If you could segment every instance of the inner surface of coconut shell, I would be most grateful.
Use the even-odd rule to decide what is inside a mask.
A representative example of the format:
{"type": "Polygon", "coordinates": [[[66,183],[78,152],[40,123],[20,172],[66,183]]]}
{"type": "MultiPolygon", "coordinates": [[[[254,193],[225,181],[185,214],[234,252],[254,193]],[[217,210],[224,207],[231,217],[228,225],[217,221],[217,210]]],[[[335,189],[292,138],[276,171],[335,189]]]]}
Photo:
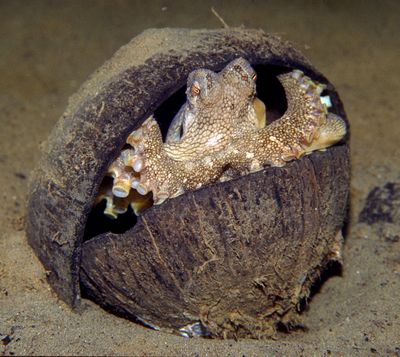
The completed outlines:
{"type": "MultiPolygon", "coordinates": [[[[188,73],[197,68],[221,69],[234,58],[244,57],[256,68],[259,83],[283,70],[299,69],[314,80],[327,85],[326,90],[332,101],[332,111],[347,120],[340,100],[332,85],[298,52],[287,43],[260,31],[243,29],[207,30],[162,29],[146,31],[118,51],[76,94],[48,140],[41,162],[32,179],[27,218],[27,232],[30,243],[49,272],[49,281],[59,296],[72,306],[77,306],[80,298],[80,283],[86,295],[108,309],[155,328],[162,328],[183,334],[223,337],[262,337],[272,335],[279,323],[292,324],[298,305],[309,295],[310,287],[330,261],[340,261],[341,243],[340,231],[346,214],[349,185],[349,160],[348,137],[342,144],[300,159],[281,168],[271,168],[227,182],[215,184],[183,195],[147,210],[137,220],[115,230],[107,225],[100,230],[93,229],[92,205],[108,165],[117,155],[129,133],[136,128],[153,112],[164,130],[182,98],[182,92],[188,73]]],[[[274,98],[267,87],[260,86],[257,93],[266,103],[274,98]]],[[[277,94],[276,117],[283,113],[285,104],[281,96],[277,94]]]]}

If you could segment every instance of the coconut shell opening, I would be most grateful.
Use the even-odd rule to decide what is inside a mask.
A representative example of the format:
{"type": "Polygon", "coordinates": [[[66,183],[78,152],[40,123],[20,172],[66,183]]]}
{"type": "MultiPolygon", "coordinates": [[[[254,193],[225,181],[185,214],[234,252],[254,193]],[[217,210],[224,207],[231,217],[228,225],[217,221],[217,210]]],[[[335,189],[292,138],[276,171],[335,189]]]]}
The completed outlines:
{"type": "MultiPolygon", "coordinates": [[[[267,122],[270,123],[283,115],[287,108],[287,104],[284,89],[276,77],[280,74],[290,71],[292,69],[279,66],[267,65],[254,65],[257,75],[257,97],[267,106],[267,122]]],[[[104,214],[106,203],[104,199],[94,205],[88,217],[84,234],[83,241],[86,241],[100,234],[108,232],[117,233],[123,233],[134,226],[137,222],[137,217],[130,206],[126,212],[115,217],[110,217],[104,214]]],[[[154,111],[154,115],[159,125],[163,135],[164,140],[172,120],[186,100],[186,86],[183,86],[169,97],[154,111]]],[[[111,178],[105,176],[102,184],[111,178]]],[[[143,121],[147,118],[143,118],[143,121]]]]}
{"type": "MultiPolygon", "coordinates": [[[[280,118],[285,112],[287,108],[287,103],[284,90],[277,78],[278,75],[294,69],[271,65],[253,65],[257,75],[257,97],[266,105],[267,111],[267,122],[270,123],[280,118]]],[[[110,217],[104,214],[106,203],[103,199],[100,203],[94,204],[87,221],[84,234],[83,241],[86,241],[100,234],[108,232],[117,233],[123,233],[134,226],[137,222],[137,216],[129,205],[127,212],[114,217],[110,217]]],[[[154,116],[160,126],[164,140],[172,120],[186,100],[185,89],[186,91],[186,85],[179,89],[163,102],[154,112],[154,116]]],[[[337,114],[338,110],[335,107],[328,109],[333,113],[337,114]]],[[[325,91],[320,95],[330,95],[325,91]]],[[[109,180],[109,177],[104,177],[103,180],[109,180]]],[[[128,147],[127,144],[124,148],[128,147]]]]}

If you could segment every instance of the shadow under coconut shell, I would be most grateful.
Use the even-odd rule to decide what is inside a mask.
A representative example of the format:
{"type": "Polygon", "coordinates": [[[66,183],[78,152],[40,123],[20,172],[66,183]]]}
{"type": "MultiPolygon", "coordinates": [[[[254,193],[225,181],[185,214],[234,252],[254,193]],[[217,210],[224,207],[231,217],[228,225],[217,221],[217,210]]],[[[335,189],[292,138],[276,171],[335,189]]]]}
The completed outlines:
{"type": "MultiPolygon", "coordinates": [[[[287,105],[285,93],[283,88],[277,77],[278,75],[289,71],[286,67],[258,65],[253,66],[257,74],[257,97],[263,101],[266,107],[267,113],[267,124],[281,117],[287,109],[287,105]]],[[[116,219],[108,217],[104,213],[106,203],[104,199],[98,204],[94,206],[88,218],[83,239],[83,241],[87,241],[98,235],[109,232],[120,234],[125,232],[134,226],[137,222],[137,217],[130,206],[126,213],[119,215],[116,219]]],[[[153,114],[160,127],[164,141],[170,124],[177,113],[186,100],[186,85],[177,91],[160,105],[153,114]]]]}

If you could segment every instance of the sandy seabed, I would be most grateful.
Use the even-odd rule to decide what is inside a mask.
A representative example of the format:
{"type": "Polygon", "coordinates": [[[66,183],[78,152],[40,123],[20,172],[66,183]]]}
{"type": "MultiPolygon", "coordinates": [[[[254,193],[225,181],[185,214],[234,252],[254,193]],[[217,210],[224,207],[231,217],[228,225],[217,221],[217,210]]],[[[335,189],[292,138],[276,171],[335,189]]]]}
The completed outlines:
{"type": "MultiPolygon", "coordinates": [[[[155,1],[142,4],[138,1],[4,1],[0,2],[0,183],[3,188],[0,204],[0,353],[6,355],[20,354],[49,355],[144,355],[240,356],[265,355],[321,356],[336,355],[358,356],[377,355],[400,356],[400,165],[400,125],[397,107],[400,100],[400,3],[396,1],[367,2],[303,1],[217,1],[213,2],[155,1]],[[346,235],[343,275],[329,278],[314,297],[303,318],[308,330],[280,336],[276,341],[188,339],[148,329],[108,313],[86,299],[80,312],[73,312],[53,293],[46,281],[45,271],[27,243],[23,227],[28,179],[40,156],[40,146],[63,111],[69,98],[86,78],[120,47],[146,28],[162,27],[218,28],[222,25],[211,12],[211,7],[215,8],[229,25],[263,29],[293,42],[336,87],[343,101],[351,123],[351,158],[352,162],[351,211],[346,235]],[[390,219],[377,216],[368,223],[360,223],[359,216],[370,190],[383,186],[395,188],[383,198],[390,219]]],[[[383,203],[378,200],[369,202],[373,207],[383,203]]]]}

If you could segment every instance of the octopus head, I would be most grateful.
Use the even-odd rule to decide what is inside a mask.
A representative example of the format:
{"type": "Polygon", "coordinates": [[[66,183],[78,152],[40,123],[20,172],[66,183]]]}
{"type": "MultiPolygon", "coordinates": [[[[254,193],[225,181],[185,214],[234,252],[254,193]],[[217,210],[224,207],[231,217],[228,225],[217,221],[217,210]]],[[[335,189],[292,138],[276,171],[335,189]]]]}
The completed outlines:
{"type": "Polygon", "coordinates": [[[227,88],[229,90],[240,100],[241,98],[245,99],[248,98],[253,99],[256,93],[256,73],[248,61],[242,58],[239,58],[229,63],[220,73],[227,88]]]}

